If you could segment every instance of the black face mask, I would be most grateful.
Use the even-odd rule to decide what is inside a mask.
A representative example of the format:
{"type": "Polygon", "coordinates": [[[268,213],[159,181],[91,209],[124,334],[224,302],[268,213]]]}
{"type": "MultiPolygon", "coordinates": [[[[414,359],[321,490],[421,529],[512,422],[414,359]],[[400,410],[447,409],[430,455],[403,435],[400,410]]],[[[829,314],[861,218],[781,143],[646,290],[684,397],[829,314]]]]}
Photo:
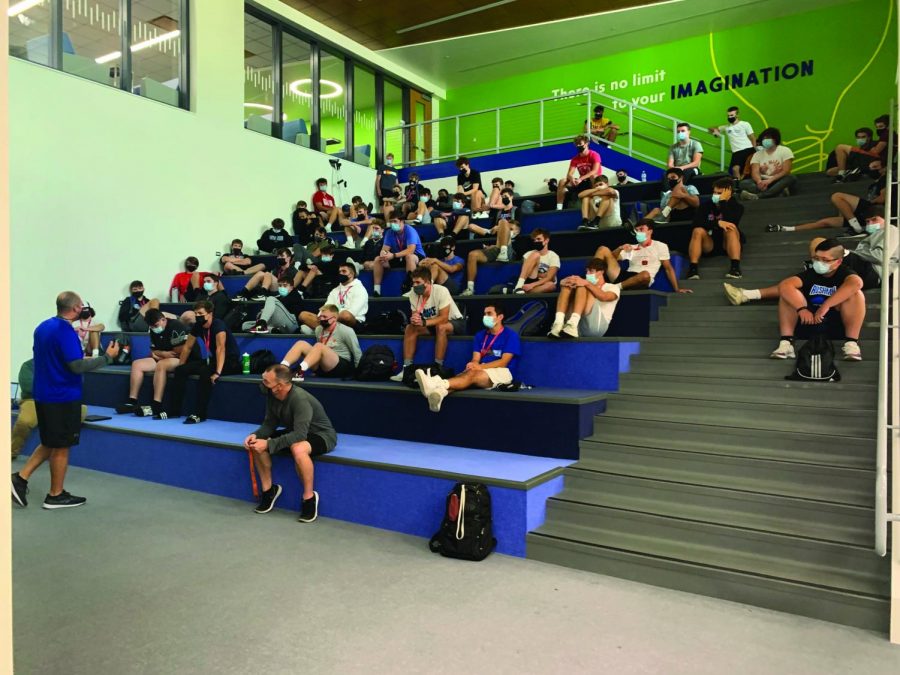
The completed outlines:
{"type": "Polygon", "coordinates": [[[242,249],[238,248],[233,248],[232,251],[232,255],[236,256],[240,256],[242,253],[242,249]]]}
{"type": "Polygon", "coordinates": [[[189,272],[193,272],[197,270],[198,269],[198,265],[194,264],[187,264],[186,266],[185,264],[185,269],[189,272]]]}
{"type": "Polygon", "coordinates": [[[351,280],[351,276],[347,274],[340,274],[338,275],[340,282],[340,283],[344,284],[351,280]]]}
{"type": "Polygon", "coordinates": [[[290,260],[282,258],[278,258],[279,265],[280,267],[284,267],[288,265],[290,260]]]}
{"type": "Polygon", "coordinates": [[[728,116],[727,118],[730,124],[736,122],[737,118],[733,116],[728,116]]]}
{"type": "Polygon", "coordinates": [[[667,179],[667,184],[670,189],[672,189],[679,183],[679,179],[667,179]]]}
{"type": "Polygon", "coordinates": [[[143,297],[144,291],[133,291],[131,294],[133,298],[138,299],[142,298],[143,297]]]}
{"type": "Polygon", "coordinates": [[[320,318],[319,320],[319,324],[323,329],[327,329],[330,325],[331,323],[330,319],[324,318],[320,318]]]}
{"type": "Polygon", "coordinates": [[[594,118],[597,119],[601,119],[603,113],[601,112],[595,112],[594,114],[594,118]]]}
{"type": "Polygon", "coordinates": [[[626,181],[627,177],[624,175],[617,175],[617,181],[621,183],[626,181]]]}
{"type": "Polygon", "coordinates": [[[539,241],[533,241],[532,245],[533,249],[538,251],[543,249],[544,247],[545,242],[539,241]]]}
{"type": "Polygon", "coordinates": [[[79,317],[82,320],[87,320],[92,318],[93,314],[93,310],[88,307],[84,307],[81,311],[79,317]]]}
{"type": "Polygon", "coordinates": [[[508,205],[512,202],[511,201],[508,197],[503,197],[502,200],[501,200],[504,205],[508,205]]]}
{"type": "Polygon", "coordinates": [[[576,149],[577,149],[579,153],[584,151],[586,146],[584,145],[576,145],[576,149]]]}

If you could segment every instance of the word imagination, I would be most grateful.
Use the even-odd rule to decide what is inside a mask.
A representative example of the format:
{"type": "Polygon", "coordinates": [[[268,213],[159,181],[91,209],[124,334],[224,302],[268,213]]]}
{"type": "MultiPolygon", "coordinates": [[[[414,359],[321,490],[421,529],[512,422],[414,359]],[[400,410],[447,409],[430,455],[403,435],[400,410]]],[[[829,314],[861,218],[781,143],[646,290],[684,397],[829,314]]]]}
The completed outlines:
{"type": "Polygon", "coordinates": [[[671,99],[677,99],[766,84],[803,77],[814,76],[814,59],[809,59],[798,64],[793,62],[782,65],[772,66],[714,77],[708,80],[703,79],[671,85],[670,90],[671,99]]]}

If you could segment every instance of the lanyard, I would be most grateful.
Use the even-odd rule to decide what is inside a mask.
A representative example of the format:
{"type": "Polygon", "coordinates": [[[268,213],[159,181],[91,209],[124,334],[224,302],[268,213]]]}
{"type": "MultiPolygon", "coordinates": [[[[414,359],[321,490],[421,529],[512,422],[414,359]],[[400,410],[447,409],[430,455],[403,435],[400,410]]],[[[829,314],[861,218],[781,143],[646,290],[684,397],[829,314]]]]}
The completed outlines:
{"type": "Polygon", "coordinates": [[[331,328],[331,330],[326,334],[323,328],[322,334],[319,339],[319,342],[327,346],[328,342],[332,337],[336,329],[336,322],[331,328]]]}
{"type": "Polygon", "coordinates": [[[420,314],[421,316],[422,311],[424,308],[427,301],[426,297],[423,295],[420,300],[416,313],[420,314]]]}
{"type": "Polygon", "coordinates": [[[206,346],[207,352],[207,356],[210,357],[212,356],[211,349],[211,328],[207,329],[205,337],[203,338],[206,346]]]}
{"type": "Polygon", "coordinates": [[[398,248],[398,252],[404,250],[406,247],[406,235],[405,231],[402,236],[402,238],[399,232],[394,232],[395,240],[397,243],[398,248]]]}
{"type": "Polygon", "coordinates": [[[483,344],[482,349],[480,350],[481,358],[489,354],[494,343],[497,339],[503,332],[504,328],[499,332],[493,336],[488,344],[488,337],[489,333],[486,333],[483,344]]]}
{"type": "Polygon", "coordinates": [[[347,287],[345,291],[342,293],[339,286],[338,291],[338,298],[339,302],[338,303],[340,308],[343,308],[345,304],[345,301],[349,294],[352,290],[352,282],[351,285],[347,287]]]}

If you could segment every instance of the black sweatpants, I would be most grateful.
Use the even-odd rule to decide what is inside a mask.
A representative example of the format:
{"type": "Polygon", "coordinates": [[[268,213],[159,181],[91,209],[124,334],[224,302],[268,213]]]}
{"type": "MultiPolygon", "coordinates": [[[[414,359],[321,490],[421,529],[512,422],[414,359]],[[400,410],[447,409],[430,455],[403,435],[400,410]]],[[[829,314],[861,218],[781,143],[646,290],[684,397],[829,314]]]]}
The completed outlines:
{"type": "MultiPolygon", "coordinates": [[[[208,405],[212,393],[213,385],[210,379],[215,369],[202,360],[194,360],[177,367],[173,372],[174,379],[171,390],[171,415],[180,417],[188,377],[192,375],[198,375],[196,398],[195,414],[202,418],[206,418],[208,405]]],[[[238,360],[226,360],[223,367],[222,375],[230,375],[240,373],[242,369],[238,360]]]]}

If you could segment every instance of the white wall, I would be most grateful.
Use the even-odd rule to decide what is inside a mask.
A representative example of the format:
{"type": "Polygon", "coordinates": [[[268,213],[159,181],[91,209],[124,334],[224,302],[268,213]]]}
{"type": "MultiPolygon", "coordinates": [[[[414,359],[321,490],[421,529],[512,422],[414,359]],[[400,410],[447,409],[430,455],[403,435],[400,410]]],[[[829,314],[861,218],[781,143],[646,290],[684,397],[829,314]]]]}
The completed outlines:
{"type": "MultiPolygon", "coordinates": [[[[10,58],[10,125],[12,293],[12,362],[15,366],[30,355],[33,328],[55,312],[54,298],[62,290],[73,289],[91,302],[106,325],[114,328],[117,305],[132,278],[144,280],[149,295],[162,296],[187,255],[196,255],[205,268],[216,269],[214,253],[235,235],[252,242],[274,216],[289,220],[290,206],[300,198],[310,199],[317,176],[332,178],[327,156],[243,129],[243,4],[238,0],[195,1],[192,22],[192,110],[184,111],[27,62],[10,58]]],[[[347,194],[372,195],[374,171],[345,162],[343,172],[350,185],[347,194]]],[[[341,42],[361,54],[369,50],[341,42]]],[[[263,3],[288,8],[279,2],[263,3]]]]}

